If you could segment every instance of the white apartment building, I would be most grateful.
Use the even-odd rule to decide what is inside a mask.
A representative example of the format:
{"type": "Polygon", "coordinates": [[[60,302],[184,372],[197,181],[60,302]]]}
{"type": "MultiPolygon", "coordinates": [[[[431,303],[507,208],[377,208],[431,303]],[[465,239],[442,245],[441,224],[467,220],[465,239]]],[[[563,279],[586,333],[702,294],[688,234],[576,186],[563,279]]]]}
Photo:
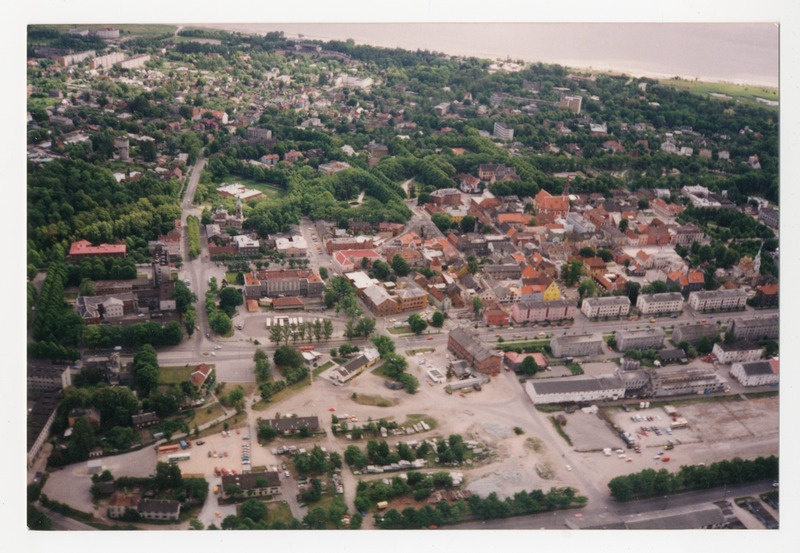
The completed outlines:
{"type": "Polygon", "coordinates": [[[645,294],[640,294],[637,299],[636,308],[644,315],[667,313],[676,313],[682,311],[683,305],[683,298],[681,294],[677,292],[669,292],[667,293],[645,294]]]}
{"type": "Polygon", "coordinates": [[[583,300],[581,310],[588,318],[611,317],[619,317],[627,315],[630,309],[630,299],[626,296],[612,296],[608,297],[588,298],[583,300]]]}
{"type": "Polygon", "coordinates": [[[747,294],[745,291],[738,289],[730,290],[704,291],[696,291],[689,294],[689,306],[696,311],[708,311],[738,309],[744,309],[746,304],[747,294]]]}

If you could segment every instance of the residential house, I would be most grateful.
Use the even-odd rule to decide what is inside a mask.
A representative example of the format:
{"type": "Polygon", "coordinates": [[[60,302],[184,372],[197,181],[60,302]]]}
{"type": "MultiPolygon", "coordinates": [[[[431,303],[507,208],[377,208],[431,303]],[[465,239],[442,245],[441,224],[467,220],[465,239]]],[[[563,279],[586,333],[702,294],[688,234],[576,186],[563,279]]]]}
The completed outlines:
{"type": "Polygon", "coordinates": [[[430,194],[431,201],[434,205],[439,206],[445,205],[450,206],[458,206],[461,202],[461,192],[455,188],[444,188],[436,190],[430,194]]]}
{"type": "Polygon", "coordinates": [[[745,309],[747,297],[747,293],[743,290],[737,289],[731,290],[703,291],[690,292],[689,296],[689,306],[696,311],[738,310],[745,309]]]}
{"type": "Polygon", "coordinates": [[[760,386],[778,384],[779,378],[777,370],[778,366],[778,359],[769,360],[748,362],[737,362],[732,364],[730,371],[730,375],[738,380],[744,386],[760,386]]]}
{"type": "Polygon", "coordinates": [[[587,298],[583,300],[581,310],[588,318],[613,317],[626,317],[630,309],[630,299],[626,296],[612,296],[606,297],[587,298]]]}
{"type": "Polygon", "coordinates": [[[509,324],[510,316],[505,310],[504,311],[498,302],[491,302],[484,306],[483,315],[484,323],[488,326],[504,326],[509,324]]]}
{"type": "Polygon", "coordinates": [[[542,300],[526,301],[521,301],[512,305],[512,317],[515,324],[521,324],[527,322],[560,321],[561,320],[574,319],[577,309],[574,301],[563,299],[558,299],[546,301],[542,300]]]}
{"type": "Polygon", "coordinates": [[[737,340],[773,340],[779,338],[779,317],[777,313],[776,314],[763,317],[746,318],[734,320],[729,327],[728,332],[735,336],[737,340]]]}
{"type": "Polygon", "coordinates": [[[33,362],[29,360],[27,364],[27,390],[29,395],[37,395],[44,392],[57,392],[71,386],[72,384],[71,373],[69,365],[54,365],[48,361],[44,364],[33,362]]]}
{"type": "Polygon", "coordinates": [[[725,364],[752,362],[761,359],[764,349],[756,344],[751,342],[741,342],[737,341],[732,343],[718,342],[713,345],[712,353],[720,363],[725,364]]]}
{"type": "Polygon", "coordinates": [[[640,294],[637,299],[636,307],[642,315],[647,315],[665,313],[674,313],[681,312],[683,307],[683,297],[680,293],[674,292],[666,292],[668,293],[646,294],[640,294]]]}
{"type": "Polygon", "coordinates": [[[177,500],[163,499],[156,499],[144,498],[137,504],[137,510],[140,516],[146,520],[171,520],[178,521],[180,514],[181,503],[177,500]]]}
{"type": "Polygon", "coordinates": [[[107,514],[109,518],[116,519],[123,517],[127,511],[138,511],[138,507],[141,500],[141,497],[139,493],[131,492],[117,492],[110,497],[107,506],[107,514]]]}
{"type": "Polygon", "coordinates": [[[195,369],[190,375],[190,380],[193,385],[198,388],[202,387],[206,382],[212,374],[214,372],[214,368],[204,363],[201,363],[195,367],[195,369]]]}
{"type": "Polygon", "coordinates": [[[375,364],[381,358],[376,348],[367,347],[362,353],[351,359],[346,363],[333,371],[331,378],[341,383],[347,382],[352,378],[375,364]]]}

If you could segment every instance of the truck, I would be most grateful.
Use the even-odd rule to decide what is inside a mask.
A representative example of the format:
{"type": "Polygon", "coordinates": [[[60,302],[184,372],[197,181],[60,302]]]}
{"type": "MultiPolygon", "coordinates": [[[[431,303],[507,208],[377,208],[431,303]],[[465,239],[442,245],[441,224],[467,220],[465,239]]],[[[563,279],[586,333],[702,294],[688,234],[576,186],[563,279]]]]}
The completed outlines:
{"type": "Polygon", "coordinates": [[[186,449],[188,448],[188,445],[186,441],[184,440],[180,440],[179,444],[180,448],[185,450],[186,449]]]}

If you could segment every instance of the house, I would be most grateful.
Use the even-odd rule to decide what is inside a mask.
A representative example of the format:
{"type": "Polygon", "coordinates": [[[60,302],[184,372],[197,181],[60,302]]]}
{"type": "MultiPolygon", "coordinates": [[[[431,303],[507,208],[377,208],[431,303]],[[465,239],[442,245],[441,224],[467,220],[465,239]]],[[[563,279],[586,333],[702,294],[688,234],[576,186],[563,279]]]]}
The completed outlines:
{"type": "Polygon", "coordinates": [[[231,496],[230,492],[233,486],[238,487],[243,493],[243,497],[247,498],[252,497],[275,496],[281,493],[281,484],[278,472],[266,471],[264,472],[252,472],[234,475],[223,475],[221,481],[221,490],[223,499],[229,499],[231,496]]]}
{"type": "Polygon", "coordinates": [[[588,298],[584,299],[580,310],[589,318],[610,317],[620,317],[627,316],[630,309],[630,299],[626,296],[611,296],[607,297],[588,298]]]}
{"type": "Polygon", "coordinates": [[[132,422],[132,426],[137,430],[158,424],[160,421],[159,417],[157,416],[155,412],[149,412],[133,415],[131,416],[132,422]]]}
{"type": "Polygon", "coordinates": [[[756,301],[758,306],[762,308],[774,307],[778,307],[779,301],[779,284],[775,282],[756,287],[756,301]]]}
{"type": "Polygon", "coordinates": [[[681,292],[685,295],[694,292],[702,291],[704,288],[705,276],[702,271],[693,270],[689,270],[685,273],[681,271],[673,271],[667,274],[666,282],[668,286],[676,285],[681,287],[681,292]]]}
{"type": "Polygon", "coordinates": [[[556,300],[543,300],[523,301],[513,304],[512,309],[512,316],[514,323],[519,324],[526,322],[558,321],[560,320],[573,319],[576,313],[577,309],[574,301],[558,299],[556,300]]]}
{"type": "Polygon", "coordinates": [[[397,306],[398,312],[419,310],[427,308],[428,303],[428,293],[416,286],[409,286],[403,288],[399,288],[394,291],[395,299],[397,306]]]}
{"type": "Polygon", "coordinates": [[[144,498],[138,503],[137,508],[139,515],[146,520],[179,520],[181,504],[178,500],[162,499],[156,499],[144,498]]]}
{"type": "Polygon", "coordinates": [[[744,290],[736,289],[730,290],[704,291],[696,291],[689,294],[689,306],[696,311],[738,310],[744,310],[746,305],[747,294],[744,290]]]}
{"type": "Polygon", "coordinates": [[[508,325],[510,319],[509,314],[500,307],[499,303],[493,302],[488,304],[484,307],[483,314],[484,323],[488,326],[501,326],[508,325]]]}
{"type": "Polygon", "coordinates": [[[734,342],[732,343],[718,342],[713,345],[712,353],[720,363],[726,364],[750,362],[760,360],[765,349],[752,342],[734,342]]]}
{"type": "Polygon", "coordinates": [[[777,313],[766,317],[758,317],[734,320],[731,324],[728,330],[738,340],[760,340],[777,339],[779,336],[779,317],[777,313]]]}
{"type": "Polygon", "coordinates": [[[546,357],[541,353],[520,354],[515,352],[506,352],[504,356],[505,358],[505,362],[509,369],[518,372],[523,361],[528,357],[532,357],[537,366],[540,370],[548,367],[548,363],[546,357]]]}
{"type": "Polygon", "coordinates": [[[776,384],[780,381],[777,371],[778,365],[778,359],[769,360],[748,362],[739,362],[733,363],[730,371],[730,375],[738,380],[744,386],[759,386],[776,384]]]}
{"type": "Polygon", "coordinates": [[[117,492],[111,496],[108,502],[107,511],[108,518],[122,518],[128,510],[137,511],[141,498],[139,493],[129,492],[117,492]]]}
{"type": "Polygon", "coordinates": [[[204,363],[200,363],[202,364],[197,365],[194,371],[190,375],[190,380],[194,386],[198,388],[202,387],[214,370],[212,367],[204,363]]]}
{"type": "Polygon", "coordinates": [[[688,361],[687,355],[683,349],[676,348],[674,349],[669,349],[663,350],[659,352],[659,359],[662,364],[663,365],[675,363],[687,363],[688,361]]]}
{"type": "Polygon", "coordinates": [[[336,380],[340,383],[346,382],[352,378],[375,364],[381,358],[376,348],[366,347],[363,352],[346,363],[333,371],[331,378],[336,380]]]}
{"type": "Polygon", "coordinates": [[[680,293],[674,292],[666,292],[668,293],[646,294],[640,294],[637,299],[636,307],[641,314],[645,315],[665,313],[674,313],[681,312],[683,307],[683,297],[680,293]]]}
{"type": "Polygon", "coordinates": [[[541,189],[534,198],[533,204],[539,215],[542,215],[548,221],[553,221],[558,218],[566,218],[570,208],[568,194],[563,194],[560,196],[553,196],[545,190],[541,189]]]}
{"type": "Polygon", "coordinates": [[[458,206],[461,202],[461,192],[455,188],[444,188],[433,191],[430,195],[432,203],[437,206],[447,205],[448,206],[458,206]]]}
{"type": "Polygon", "coordinates": [[[308,245],[306,239],[301,235],[292,235],[291,238],[281,237],[277,237],[275,240],[275,248],[278,252],[283,254],[288,258],[307,257],[308,245]]]}

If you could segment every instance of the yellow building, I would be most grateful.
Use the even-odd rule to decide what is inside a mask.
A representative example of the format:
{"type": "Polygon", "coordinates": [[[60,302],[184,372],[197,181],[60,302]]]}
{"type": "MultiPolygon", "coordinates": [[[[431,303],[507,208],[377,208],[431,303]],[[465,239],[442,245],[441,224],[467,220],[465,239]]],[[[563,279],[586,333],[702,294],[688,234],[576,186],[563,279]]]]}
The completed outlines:
{"type": "Polygon", "coordinates": [[[543,301],[551,301],[561,299],[562,295],[560,290],[558,286],[554,280],[546,289],[543,294],[543,301]]]}

